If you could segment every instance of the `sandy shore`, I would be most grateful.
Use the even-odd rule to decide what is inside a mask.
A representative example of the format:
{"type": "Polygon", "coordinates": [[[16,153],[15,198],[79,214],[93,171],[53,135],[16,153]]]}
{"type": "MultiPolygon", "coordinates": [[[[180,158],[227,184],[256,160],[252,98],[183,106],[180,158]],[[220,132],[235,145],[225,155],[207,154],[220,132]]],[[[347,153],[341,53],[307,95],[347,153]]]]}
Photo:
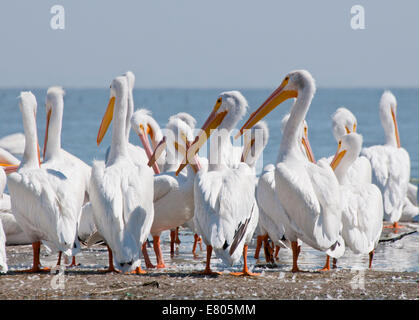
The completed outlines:
{"type": "MultiPolygon", "coordinates": [[[[31,246],[12,246],[7,248],[9,263],[12,267],[8,274],[0,276],[0,299],[197,299],[392,299],[419,299],[419,272],[391,272],[371,270],[350,270],[342,268],[323,273],[312,270],[296,274],[290,273],[288,265],[281,268],[270,268],[260,265],[252,270],[261,273],[258,277],[236,277],[229,275],[229,270],[224,270],[222,275],[213,277],[203,276],[197,273],[204,265],[204,255],[186,268],[179,268],[182,260],[168,260],[169,268],[162,270],[149,269],[146,275],[130,275],[111,273],[102,274],[99,270],[107,265],[107,254],[104,247],[95,247],[83,250],[83,254],[79,261],[82,265],[72,268],[66,268],[62,274],[41,273],[37,274],[23,274],[15,271],[28,266],[32,258],[31,246]],[[97,264],[89,263],[93,261],[97,264]]],[[[42,262],[53,267],[56,256],[42,254],[42,262]]]]}

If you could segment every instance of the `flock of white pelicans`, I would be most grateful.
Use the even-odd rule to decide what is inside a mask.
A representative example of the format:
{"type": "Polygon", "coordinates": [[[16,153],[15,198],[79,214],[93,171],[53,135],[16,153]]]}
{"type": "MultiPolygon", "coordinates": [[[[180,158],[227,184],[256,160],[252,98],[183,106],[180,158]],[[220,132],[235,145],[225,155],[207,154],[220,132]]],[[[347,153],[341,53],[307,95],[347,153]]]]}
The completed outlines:
{"type": "Polygon", "coordinates": [[[244,135],[242,147],[233,146],[231,134],[247,111],[248,103],[239,91],[222,92],[217,99],[212,111],[195,138],[195,118],[182,112],[170,117],[164,132],[146,109],[134,111],[133,90],[135,78],[132,71],[117,77],[111,82],[109,103],[98,132],[97,141],[99,146],[112,120],[112,140],[104,161],[94,160],[91,167],[61,147],[61,132],[64,103],[62,87],[52,87],[47,91],[46,104],[47,119],[42,162],[38,142],[36,121],[37,101],[32,92],[20,92],[19,107],[22,114],[25,140],[21,161],[2,149],[0,176],[1,185],[0,242],[0,271],[8,272],[5,245],[33,244],[33,265],[29,272],[48,271],[40,262],[40,242],[53,252],[57,252],[60,265],[62,253],[75,264],[75,255],[81,251],[81,242],[88,245],[102,241],[107,245],[109,256],[109,271],[140,274],[146,272],[141,266],[142,257],[146,268],[166,268],[159,242],[162,231],[171,230],[171,254],[177,239],[177,229],[181,226],[190,228],[194,235],[193,255],[202,238],[207,250],[205,274],[213,274],[210,263],[212,252],[228,266],[234,265],[243,257],[243,270],[233,275],[257,275],[249,270],[247,263],[247,250],[253,235],[257,235],[256,259],[263,244],[267,262],[277,258],[279,247],[291,248],[293,256],[292,272],[299,272],[298,259],[302,242],[325,253],[326,263],[322,270],[330,270],[330,256],[335,266],[347,247],[357,254],[369,254],[369,268],[386,220],[391,228],[399,228],[398,221],[418,215],[417,187],[410,183],[410,161],[408,153],[401,146],[396,118],[397,106],[394,94],[385,91],[378,106],[386,140],[386,144],[362,148],[363,138],[357,131],[357,120],[349,110],[340,107],[333,115],[333,133],[337,143],[336,155],[315,161],[309,142],[305,118],[316,90],[314,80],[308,71],[298,70],[288,74],[280,85],[248,119],[234,138],[244,135]],[[255,164],[268,141],[268,127],[262,119],[286,99],[295,99],[289,113],[282,121],[283,132],[276,164],[267,164],[259,178],[255,173],[255,164]],[[157,263],[154,267],[147,252],[147,239],[151,234],[157,263]],[[143,148],[129,142],[131,128],[138,134],[143,148]],[[197,153],[210,137],[208,160],[197,153]],[[257,132],[262,133],[262,139],[257,143],[257,132]],[[3,193],[7,182],[8,194],[3,193]]]}

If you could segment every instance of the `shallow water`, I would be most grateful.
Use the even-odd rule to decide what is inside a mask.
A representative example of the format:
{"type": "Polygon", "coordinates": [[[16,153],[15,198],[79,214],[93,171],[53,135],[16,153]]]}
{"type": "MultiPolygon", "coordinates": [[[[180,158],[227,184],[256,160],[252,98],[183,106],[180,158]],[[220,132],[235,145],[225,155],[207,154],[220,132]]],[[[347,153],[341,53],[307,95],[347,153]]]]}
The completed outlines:
{"type": "MultiPolygon", "coordinates": [[[[336,143],[332,135],[331,116],[338,107],[345,106],[353,112],[358,121],[358,132],[364,136],[364,147],[384,143],[384,133],[379,119],[378,106],[383,89],[334,89],[318,88],[307,116],[310,141],[316,159],[334,154],[336,150],[336,143]]],[[[107,147],[110,143],[110,129],[99,148],[96,144],[97,132],[109,98],[109,88],[102,89],[66,89],[65,106],[62,133],[62,146],[90,164],[94,158],[103,159],[107,147]]],[[[250,103],[248,113],[239,125],[268,97],[273,89],[254,89],[227,88],[223,89],[134,89],[135,109],[146,108],[150,110],[160,126],[164,127],[170,116],[181,111],[188,112],[197,119],[197,128],[201,126],[209,114],[220,92],[235,89],[240,90],[250,103]]],[[[417,130],[419,119],[418,107],[419,101],[419,89],[392,89],[398,101],[397,115],[402,146],[409,152],[411,159],[412,177],[419,178],[419,137],[417,130]]],[[[17,132],[24,132],[17,99],[21,89],[0,89],[0,109],[3,113],[0,128],[0,137],[17,132]]],[[[287,101],[266,117],[270,132],[270,139],[263,153],[259,168],[263,168],[262,163],[266,164],[275,162],[281,138],[280,124],[283,116],[288,112],[291,102],[287,101]]],[[[38,136],[42,147],[44,136],[46,115],[44,106],[45,102],[46,88],[38,89],[22,88],[22,90],[32,90],[37,97],[38,105],[37,119],[38,125],[38,136]]],[[[131,131],[130,141],[135,144],[139,144],[139,138],[131,131]]]]}
{"type": "MultiPolygon", "coordinates": [[[[330,117],[337,108],[343,105],[349,108],[358,119],[358,130],[364,137],[364,146],[383,143],[384,137],[378,114],[378,105],[383,89],[318,89],[307,117],[311,144],[316,158],[333,155],[337,147],[332,134],[330,117]]],[[[109,89],[68,89],[66,94],[62,136],[62,146],[85,161],[90,164],[94,158],[103,159],[107,147],[110,143],[110,132],[106,135],[100,147],[96,147],[96,135],[109,98],[109,89]]],[[[197,119],[197,127],[201,126],[211,110],[219,93],[226,90],[212,89],[136,89],[134,92],[135,108],[144,107],[152,111],[154,117],[163,128],[170,115],[181,111],[188,112],[197,119]]],[[[393,92],[398,100],[398,117],[401,142],[410,154],[411,162],[411,177],[419,178],[419,135],[417,134],[419,89],[394,89],[393,92]]],[[[406,271],[419,271],[419,234],[415,233],[393,243],[380,243],[374,257],[374,268],[381,270],[406,271]]],[[[0,137],[23,130],[21,115],[17,103],[17,97],[21,89],[0,89],[0,108],[3,112],[0,128],[0,137]]],[[[266,117],[270,131],[270,139],[258,167],[259,171],[266,164],[275,162],[281,138],[280,123],[282,118],[288,111],[291,103],[287,102],[266,117]]],[[[204,267],[203,261],[205,254],[201,254],[201,260],[194,260],[190,254],[193,238],[191,232],[184,232],[178,254],[173,261],[177,268],[183,268],[190,270],[204,267]]],[[[299,261],[302,268],[315,269],[323,266],[325,258],[324,254],[303,245],[299,261]]],[[[249,112],[255,110],[266,98],[273,89],[243,89],[242,92],[249,102],[249,112]]],[[[46,89],[34,89],[38,102],[38,135],[42,148],[45,126],[45,110],[44,105],[46,89]]],[[[339,260],[338,265],[343,268],[362,268],[368,265],[368,257],[357,256],[347,251],[344,257],[339,260]]],[[[289,270],[291,263],[291,250],[281,249],[279,265],[279,269],[289,270]]],[[[253,246],[249,253],[249,265],[253,266],[256,262],[253,258],[253,246]]],[[[215,267],[221,270],[225,269],[220,260],[214,259],[215,267]]],[[[170,261],[167,240],[164,249],[165,260],[170,261]]],[[[139,144],[139,140],[132,131],[130,141],[135,144],[139,144]]],[[[228,90],[241,88],[225,88],[228,90]]],[[[25,90],[32,88],[21,88],[25,90]]]]}

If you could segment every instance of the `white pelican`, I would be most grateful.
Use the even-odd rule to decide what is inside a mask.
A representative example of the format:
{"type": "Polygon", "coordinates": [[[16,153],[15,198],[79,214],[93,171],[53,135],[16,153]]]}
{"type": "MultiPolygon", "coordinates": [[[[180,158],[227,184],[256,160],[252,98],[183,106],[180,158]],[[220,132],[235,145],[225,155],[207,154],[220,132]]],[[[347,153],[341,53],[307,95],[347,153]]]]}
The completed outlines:
{"type": "MultiPolygon", "coordinates": [[[[346,108],[340,106],[335,112],[332,117],[333,134],[337,144],[343,136],[352,132],[356,132],[357,126],[357,120],[353,113],[346,108]]],[[[356,159],[348,169],[346,176],[352,183],[356,184],[360,182],[364,182],[370,184],[372,180],[372,171],[370,163],[368,159],[363,156],[361,156],[356,159]]],[[[329,163],[333,158],[333,156],[328,158],[329,163]]]]}
{"type": "MultiPolygon", "coordinates": [[[[275,257],[276,259],[280,247],[289,247],[289,241],[286,241],[285,234],[285,228],[283,220],[285,215],[284,210],[276,195],[275,186],[275,166],[271,164],[268,164],[260,177],[256,189],[256,197],[259,207],[259,233],[256,250],[255,251],[255,259],[258,259],[259,255],[259,251],[263,241],[265,245],[265,257],[267,257],[267,262],[272,261],[269,247],[267,245],[268,236],[276,244],[275,257]]],[[[300,130],[299,141],[300,152],[310,161],[315,163],[315,159],[308,138],[308,127],[306,121],[304,120],[300,130]]],[[[288,121],[290,114],[286,114],[281,121],[281,131],[283,134],[285,126],[288,121]]],[[[252,129],[262,122],[260,120],[252,129]]]]}
{"type": "Polygon", "coordinates": [[[14,133],[1,138],[0,139],[0,149],[3,149],[12,154],[16,156],[22,156],[24,151],[25,143],[25,137],[23,133],[14,133]]]}
{"type": "Polygon", "coordinates": [[[398,223],[401,217],[404,203],[407,193],[410,176],[410,160],[409,155],[405,149],[401,147],[399,134],[396,117],[397,113],[397,101],[393,94],[389,91],[385,91],[382,96],[380,102],[380,114],[381,122],[385,132],[386,142],[384,145],[377,145],[362,149],[361,154],[366,157],[370,161],[373,173],[372,180],[379,188],[383,195],[384,219],[390,221],[395,229],[399,228],[398,223]]]}
{"type": "Polygon", "coordinates": [[[7,273],[8,269],[7,263],[6,248],[5,249],[6,243],[6,238],[5,233],[3,229],[2,221],[0,219],[0,273],[7,273]]]}
{"type": "MultiPolygon", "coordinates": [[[[134,109],[134,102],[132,93],[135,81],[135,75],[129,71],[123,75],[126,79],[128,84],[128,93],[126,97],[127,109],[127,117],[125,123],[125,133],[127,140],[129,142],[129,134],[131,126],[130,120],[132,116],[134,109]]],[[[128,153],[132,161],[139,165],[148,163],[147,151],[149,151],[128,142],[127,144],[128,153]]],[[[104,116],[99,129],[97,137],[97,145],[99,146],[105,135],[110,124],[112,120],[114,111],[113,107],[107,109],[104,116]]],[[[109,146],[106,152],[105,161],[109,161],[108,160],[110,148],[109,146]]],[[[144,136],[143,139],[146,139],[144,132],[144,136]]]]}
{"type": "MultiPolygon", "coordinates": [[[[155,173],[176,171],[182,159],[179,155],[178,151],[175,147],[175,138],[169,143],[163,140],[163,133],[156,121],[151,116],[150,112],[145,109],[140,109],[135,112],[131,119],[131,123],[134,130],[140,138],[140,140],[145,150],[149,150],[150,146],[146,137],[142,133],[145,128],[150,137],[152,146],[154,150],[154,157],[151,161],[151,155],[147,154],[149,158],[149,164],[151,164],[155,173]],[[156,153],[159,156],[156,158],[156,153]]],[[[184,122],[189,127],[188,132],[194,129],[196,121],[189,113],[181,112],[170,117],[165,129],[170,135],[172,138],[174,130],[179,133],[179,129],[175,127],[178,119],[184,122]]],[[[178,227],[170,231],[170,252],[173,257],[174,254],[174,243],[180,243],[178,236],[178,227]]],[[[153,267],[148,258],[147,257],[146,263],[149,267],[153,267]]],[[[186,169],[181,172],[186,176],[186,169]]],[[[142,253],[146,254],[145,246],[142,253]]],[[[195,242],[199,240],[196,236],[195,238],[195,242]]],[[[196,242],[193,246],[196,247],[196,242]]]]}
{"type": "MultiPolygon", "coordinates": [[[[130,119],[131,126],[140,139],[146,153],[147,159],[146,163],[148,162],[152,154],[152,152],[163,138],[163,135],[160,127],[152,116],[150,111],[146,109],[140,109],[135,111],[130,119]],[[147,136],[149,134],[151,142],[151,147],[147,136]]],[[[154,174],[158,174],[164,170],[165,161],[165,156],[160,157],[153,166],[154,174]]]]}
{"type": "Polygon", "coordinates": [[[316,164],[311,163],[301,152],[300,146],[301,142],[299,138],[302,122],[304,120],[315,92],[315,83],[310,73],[304,70],[298,70],[288,74],[281,84],[261,106],[250,117],[237,136],[245,130],[250,128],[282,102],[290,98],[298,98],[291,109],[289,119],[284,130],[280,146],[275,173],[275,186],[277,195],[287,217],[285,222],[286,238],[291,241],[293,253],[293,272],[299,272],[297,261],[300,249],[297,240],[298,238],[317,250],[325,251],[329,255],[338,259],[344,252],[344,242],[340,234],[342,209],[340,187],[336,177],[329,164],[324,161],[320,161],[316,164]]]}
{"type": "MultiPolygon", "coordinates": [[[[350,180],[347,174],[352,163],[357,160],[362,147],[362,136],[356,133],[352,132],[341,137],[335,156],[331,162],[331,166],[334,170],[341,187],[343,203],[342,224],[342,235],[345,241],[345,246],[350,248],[355,254],[369,254],[369,267],[371,269],[374,250],[378,244],[382,230],[383,224],[383,202],[381,193],[376,185],[361,180],[356,183],[350,180]]],[[[336,261],[334,261],[334,266],[336,265],[336,261]]]]}
{"type": "MultiPolygon", "coordinates": [[[[194,185],[195,173],[199,170],[200,166],[198,156],[195,154],[193,166],[187,166],[187,175],[181,174],[177,176],[174,171],[167,172],[154,176],[154,220],[150,232],[153,237],[153,245],[157,260],[157,268],[164,268],[165,266],[160,246],[160,233],[166,230],[173,230],[186,222],[192,218],[194,213],[194,185]]],[[[194,137],[192,130],[186,123],[178,118],[172,118],[166,127],[168,129],[163,145],[172,147],[184,157],[188,146],[192,143],[194,137]]],[[[162,146],[160,146],[153,155],[150,161],[149,166],[158,159],[162,152],[162,146]]]]}
{"type": "Polygon", "coordinates": [[[32,244],[29,238],[18,224],[15,217],[11,211],[11,203],[10,196],[4,192],[6,185],[7,178],[4,170],[0,167],[0,220],[3,225],[3,229],[6,236],[6,245],[15,245],[32,244]]]}
{"type": "MultiPolygon", "coordinates": [[[[232,145],[230,139],[231,132],[237,123],[244,115],[248,106],[247,101],[239,91],[231,91],[222,93],[217,100],[212,112],[203,126],[201,131],[187,152],[189,164],[193,162],[192,156],[194,156],[216,128],[219,128],[215,139],[211,139],[210,144],[208,169],[199,171],[195,179],[194,190],[194,222],[197,233],[202,236],[203,241],[207,246],[207,259],[204,274],[211,274],[210,262],[212,251],[228,265],[232,265],[238,261],[243,253],[244,262],[243,271],[233,275],[255,275],[248,270],[247,261],[247,248],[258,222],[258,208],[255,197],[255,178],[253,170],[245,163],[241,162],[236,168],[228,167],[230,162],[226,150],[231,150],[232,145]]],[[[178,170],[182,169],[182,165],[178,170]]]]}
{"type": "MultiPolygon", "coordinates": [[[[108,271],[114,271],[113,258],[115,256],[115,266],[124,272],[129,271],[136,267],[136,273],[143,273],[140,266],[139,255],[142,244],[146,241],[154,218],[153,197],[154,191],[152,170],[144,164],[137,164],[132,161],[128,151],[128,142],[125,130],[126,126],[126,117],[128,105],[127,100],[129,88],[126,77],[121,76],[112,80],[110,98],[105,117],[112,115],[114,123],[112,130],[112,139],[109,156],[106,162],[94,160],[89,193],[95,224],[99,233],[105,240],[108,246],[110,262],[108,271]]],[[[102,123],[107,121],[111,119],[103,119],[102,123]]],[[[106,132],[99,132],[100,136],[106,132]]]]}
{"type": "MultiPolygon", "coordinates": [[[[67,193],[72,193],[72,199],[74,202],[69,209],[74,216],[78,224],[80,220],[81,209],[88,195],[88,189],[90,181],[91,171],[91,167],[81,160],[61,147],[61,135],[62,121],[64,109],[64,90],[60,87],[54,86],[47,89],[46,105],[46,116],[47,114],[43,155],[44,155],[41,167],[52,173],[56,172],[63,175],[60,183],[64,185],[67,193]]],[[[76,238],[73,259],[71,266],[75,265],[75,254],[80,251],[80,244],[76,238]]],[[[61,261],[61,252],[58,262],[58,266],[61,261]]]]}
{"type": "Polygon", "coordinates": [[[0,148],[0,164],[1,166],[6,165],[19,165],[20,161],[19,159],[18,159],[12,154],[6,150],[2,148],[0,148]]]}
{"type": "Polygon", "coordinates": [[[37,105],[35,96],[30,92],[21,92],[19,104],[22,113],[26,144],[24,154],[18,170],[8,176],[8,186],[11,198],[12,211],[18,223],[32,242],[34,257],[31,272],[44,271],[40,266],[39,254],[41,239],[53,251],[60,251],[69,257],[72,253],[77,229],[77,219],[72,212],[72,208],[75,201],[71,192],[68,188],[68,184],[62,182],[67,179],[63,172],[48,169],[40,168],[39,153],[39,148],[36,127],[36,111],[37,105]]]}
{"type": "MultiPolygon", "coordinates": [[[[266,122],[260,120],[251,130],[247,130],[244,134],[243,141],[243,151],[241,161],[246,163],[255,171],[255,166],[269,139],[269,130],[266,122]],[[259,135],[259,140],[261,137],[262,141],[256,142],[256,135],[259,135]]],[[[257,199],[258,193],[257,187],[260,180],[255,175],[256,191],[256,198],[259,210],[259,218],[258,225],[256,229],[257,235],[257,243],[254,256],[258,261],[261,246],[264,242],[265,256],[267,262],[271,262],[272,253],[271,252],[272,249],[269,245],[269,237],[264,224],[266,220],[263,215],[262,208],[265,202],[263,204],[257,199]]]]}

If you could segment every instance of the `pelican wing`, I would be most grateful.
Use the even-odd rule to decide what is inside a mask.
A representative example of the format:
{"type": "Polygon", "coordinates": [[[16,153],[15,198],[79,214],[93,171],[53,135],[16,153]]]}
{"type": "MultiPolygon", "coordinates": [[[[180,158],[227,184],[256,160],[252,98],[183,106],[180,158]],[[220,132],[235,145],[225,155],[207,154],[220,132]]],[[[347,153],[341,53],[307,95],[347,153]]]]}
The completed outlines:
{"type": "Polygon", "coordinates": [[[372,147],[363,149],[362,154],[370,161],[373,174],[373,183],[377,185],[382,193],[383,197],[385,214],[385,218],[391,222],[398,221],[401,215],[404,201],[407,193],[408,186],[410,175],[410,161],[408,153],[402,148],[398,148],[386,146],[374,146],[372,147]]]}
{"type": "Polygon", "coordinates": [[[277,244],[284,246],[286,244],[283,243],[285,231],[283,217],[282,219],[283,210],[275,191],[275,166],[270,165],[265,167],[264,171],[258,181],[256,189],[256,197],[259,208],[259,222],[262,228],[268,232],[270,238],[277,244]]]}
{"type": "Polygon", "coordinates": [[[383,210],[383,206],[381,193],[376,185],[368,184],[360,184],[355,186],[351,185],[347,185],[342,186],[342,196],[345,200],[344,202],[342,218],[343,226],[343,236],[345,240],[345,244],[349,247],[356,253],[368,253],[376,247],[382,230],[383,210]]]}
{"type": "MultiPolygon", "coordinates": [[[[215,250],[225,262],[230,260],[229,253],[230,247],[233,243],[235,238],[241,237],[242,240],[247,238],[241,234],[253,233],[256,226],[254,219],[258,220],[258,213],[257,206],[254,206],[255,200],[254,194],[255,190],[254,177],[250,169],[247,165],[242,164],[236,169],[232,169],[226,168],[222,170],[198,173],[197,179],[195,179],[195,211],[194,222],[197,229],[206,243],[212,245],[215,250]],[[251,221],[248,220],[252,217],[251,221]]],[[[234,251],[235,256],[234,261],[241,256],[240,247],[244,246],[244,241],[241,241],[234,251]]]]}
{"type": "Polygon", "coordinates": [[[336,258],[341,255],[344,247],[339,235],[341,227],[341,214],[342,210],[340,202],[340,192],[338,182],[332,170],[326,161],[319,161],[317,165],[308,162],[304,166],[281,163],[277,164],[275,173],[276,189],[280,200],[291,223],[290,227],[297,233],[299,238],[314,248],[324,251],[336,258]]]}
{"type": "Polygon", "coordinates": [[[174,173],[163,173],[165,174],[156,175],[154,178],[154,202],[155,202],[161,199],[173,190],[179,189],[179,183],[174,173]]]}
{"type": "Polygon", "coordinates": [[[63,241],[68,244],[72,244],[75,239],[75,234],[77,222],[77,217],[73,217],[74,207],[74,202],[69,195],[67,190],[62,182],[66,177],[58,172],[52,172],[40,169],[34,170],[25,170],[22,174],[18,172],[9,175],[8,180],[8,184],[11,196],[12,211],[15,216],[17,221],[24,231],[35,236],[35,238],[46,240],[57,246],[56,250],[65,251],[67,250],[61,246],[63,241]]]}

